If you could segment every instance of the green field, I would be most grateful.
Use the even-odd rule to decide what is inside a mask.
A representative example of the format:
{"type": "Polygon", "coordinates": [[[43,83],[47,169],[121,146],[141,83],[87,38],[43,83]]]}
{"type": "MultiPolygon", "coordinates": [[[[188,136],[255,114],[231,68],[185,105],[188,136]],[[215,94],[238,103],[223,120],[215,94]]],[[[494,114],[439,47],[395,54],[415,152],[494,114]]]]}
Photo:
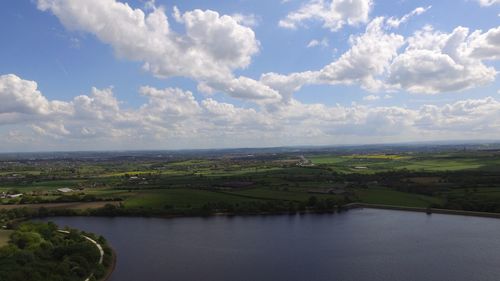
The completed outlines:
{"type": "Polygon", "coordinates": [[[357,189],[355,193],[361,203],[375,204],[390,205],[399,206],[418,207],[425,208],[432,204],[439,204],[443,202],[439,198],[422,195],[401,192],[387,189],[383,188],[377,188],[375,189],[357,189]]]}
{"type": "Polygon", "coordinates": [[[23,193],[23,198],[0,200],[3,205],[19,203],[38,204],[69,202],[101,203],[94,206],[101,206],[107,202],[122,202],[116,205],[132,211],[136,209],[161,211],[178,210],[195,210],[210,207],[242,210],[247,207],[253,211],[262,208],[272,213],[274,205],[278,210],[323,207],[327,204],[343,204],[354,202],[420,207],[436,206],[445,208],[500,212],[500,152],[480,151],[468,152],[459,150],[454,152],[345,153],[277,154],[265,154],[260,159],[245,155],[198,158],[194,155],[173,159],[142,158],[68,163],[67,160],[49,162],[34,166],[28,163],[15,163],[13,167],[4,166],[0,172],[0,192],[23,193]],[[62,195],[55,190],[62,187],[79,188],[77,192],[62,195]],[[315,165],[303,165],[302,162],[308,160],[315,165]]]}
{"type": "Polygon", "coordinates": [[[426,171],[430,172],[437,171],[455,171],[479,169],[500,171],[500,159],[497,157],[493,158],[489,156],[459,156],[452,154],[448,155],[419,155],[415,156],[405,155],[360,155],[338,156],[331,155],[313,156],[308,158],[316,165],[326,166],[340,172],[353,173],[371,173],[405,169],[412,171],[426,171]],[[360,166],[364,169],[359,169],[360,166]]]}
{"type": "Polygon", "coordinates": [[[6,245],[9,240],[10,234],[12,234],[12,231],[10,230],[0,230],[0,247],[6,245]]]}
{"type": "MultiPolygon", "coordinates": [[[[262,188],[263,187],[238,190],[213,191],[192,189],[166,189],[144,190],[131,190],[133,191],[111,189],[97,190],[89,193],[111,198],[118,197],[125,199],[123,203],[126,208],[141,208],[162,209],[166,207],[185,208],[198,208],[209,202],[215,203],[220,202],[232,203],[232,204],[251,201],[274,200],[301,202],[307,202],[311,196],[324,199],[338,199],[342,195],[318,194],[312,194],[301,188],[278,189],[262,188]]],[[[354,193],[359,200],[364,203],[411,206],[414,207],[426,207],[430,204],[435,203],[442,203],[441,199],[433,197],[396,191],[384,188],[374,188],[372,189],[355,189],[354,193]]],[[[500,190],[498,194],[500,197],[500,190]]]]}
{"type": "Polygon", "coordinates": [[[310,194],[306,190],[302,189],[277,190],[263,188],[258,188],[254,189],[248,189],[237,191],[229,192],[232,194],[243,196],[247,196],[251,198],[259,198],[265,200],[276,200],[299,201],[297,202],[303,201],[307,201],[311,196],[315,196],[321,198],[336,198],[336,196],[327,194],[327,195],[310,194]]]}
{"type": "Polygon", "coordinates": [[[26,183],[18,185],[14,185],[10,184],[0,185],[0,191],[5,191],[11,189],[15,189],[25,191],[51,191],[66,187],[73,188],[79,186],[77,185],[86,182],[83,180],[73,179],[75,180],[64,180],[42,181],[38,182],[26,183]]]}
{"type": "Polygon", "coordinates": [[[124,205],[127,208],[137,208],[144,207],[142,208],[162,209],[166,207],[166,206],[178,208],[198,208],[209,202],[215,203],[220,202],[238,203],[241,202],[256,201],[253,199],[245,198],[211,191],[201,190],[179,189],[166,189],[162,190],[150,190],[133,193],[135,194],[125,200],[124,205]]]}

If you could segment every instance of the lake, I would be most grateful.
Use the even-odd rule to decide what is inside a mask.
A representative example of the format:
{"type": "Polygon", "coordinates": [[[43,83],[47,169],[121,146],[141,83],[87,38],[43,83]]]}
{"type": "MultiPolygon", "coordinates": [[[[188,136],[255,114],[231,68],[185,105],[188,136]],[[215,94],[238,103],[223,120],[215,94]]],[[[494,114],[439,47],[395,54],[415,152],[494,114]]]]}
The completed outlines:
{"type": "Polygon", "coordinates": [[[500,280],[500,220],[496,219],[435,214],[429,215],[411,212],[370,209],[357,209],[339,214],[317,215],[227,217],[157,219],[153,218],[121,218],[59,217],[49,219],[62,226],[68,226],[100,234],[106,237],[118,255],[117,266],[111,281],[216,280],[254,281],[259,280],[349,281],[370,280],[446,280],[463,281],[500,280]]]}

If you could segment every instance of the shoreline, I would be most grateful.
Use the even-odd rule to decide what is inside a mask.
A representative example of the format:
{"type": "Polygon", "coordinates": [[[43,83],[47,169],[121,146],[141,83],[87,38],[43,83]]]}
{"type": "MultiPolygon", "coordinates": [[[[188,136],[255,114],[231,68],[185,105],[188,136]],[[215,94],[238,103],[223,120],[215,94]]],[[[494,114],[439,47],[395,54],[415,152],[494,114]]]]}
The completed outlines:
{"type": "MultiPolygon", "coordinates": [[[[432,208],[414,207],[394,205],[375,204],[363,203],[350,203],[345,205],[336,207],[335,209],[322,211],[310,210],[291,212],[282,211],[274,212],[243,212],[239,213],[223,212],[217,212],[209,214],[153,214],[149,215],[139,214],[106,215],[86,214],[59,214],[44,216],[35,218],[66,217],[96,217],[119,218],[159,218],[163,219],[184,218],[206,218],[222,216],[231,217],[265,216],[301,215],[316,214],[333,214],[348,211],[352,209],[365,208],[417,212],[431,214],[442,214],[468,216],[500,219],[500,213],[495,213],[459,210],[432,208]]],[[[34,218],[25,218],[29,220],[34,218]]]]}
{"type": "Polygon", "coordinates": [[[442,209],[430,208],[410,207],[391,205],[376,204],[358,203],[351,203],[341,207],[347,210],[361,208],[383,209],[388,210],[397,210],[402,211],[417,212],[431,214],[435,213],[438,214],[456,215],[465,216],[478,217],[489,218],[493,218],[500,219],[500,213],[495,213],[481,212],[460,210],[442,209]]]}
{"type": "Polygon", "coordinates": [[[117,257],[115,250],[109,245],[108,246],[111,251],[112,260],[110,265],[107,269],[105,274],[101,279],[100,277],[100,281],[109,281],[116,267],[117,257]]]}
{"type": "MultiPolygon", "coordinates": [[[[98,280],[100,281],[108,281],[113,273],[116,266],[116,262],[117,256],[114,250],[111,246],[107,245],[107,246],[111,251],[111,262],[110,266],[106,268],[106,271],[103,277],[98,280]]],[[[82,234],[83,237],[90,242],[96,246],[99,251],[100,254],[100,258],[98,264],[102,266],[105,253],[101,244],[100,245],[97,241],[90,237],[82,234]]],[[[58,232],[65,234],[69,234],[71,232],[64,230],[59,229],[58,232]]],[[[93,273],[84,281],[87,281],[91,279],[94,275],[94,273],[93,273]]]]}

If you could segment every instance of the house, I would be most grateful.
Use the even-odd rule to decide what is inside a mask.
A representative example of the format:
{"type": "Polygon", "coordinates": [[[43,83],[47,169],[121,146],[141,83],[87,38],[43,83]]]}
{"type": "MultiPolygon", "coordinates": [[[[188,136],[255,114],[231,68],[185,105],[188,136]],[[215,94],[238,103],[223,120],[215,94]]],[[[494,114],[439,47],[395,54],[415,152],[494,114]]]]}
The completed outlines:
{"type": "Polygon", "coordinates": [[[60,188],[56,190],[62,193],[66,193],[73,192],[73,189],[69,188],[60,188]]]}
{"type": "Polygon", "coordinates": [[[364,166],[357,166],[353,168],[359,170],[368,169],[368,167],[364,166]]]}
{"type": "Polygon", "coordinates": [[[310,167],[314,166],[314,165],[311,160],[310,160],[306,158],[302,155],[300,157],[299,163],[298,161],[297,166],[306,167],[310,167]]]}
{"type": "Polygon", "coordinates": [[[7,198],[18,198],[23,196],[23,194],[9,194],[8,193],[7,198]]]}

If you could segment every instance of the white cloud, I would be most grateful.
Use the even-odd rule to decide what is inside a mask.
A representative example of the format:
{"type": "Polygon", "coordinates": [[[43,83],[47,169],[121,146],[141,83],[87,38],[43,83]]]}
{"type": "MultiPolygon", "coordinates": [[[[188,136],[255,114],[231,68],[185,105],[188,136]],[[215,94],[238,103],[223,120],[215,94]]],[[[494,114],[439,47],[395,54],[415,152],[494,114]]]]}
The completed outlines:
{"type": "Polygon", "coordinates": [[[308,71],[307,72],[295,73],[284,75],[276,73],[266,73],[261,75],[260,82],[265,85],[279,92],[281,96],[284,101],[289,101],[294,93],[301,89],[305,84],[314,84],[317,76],[315,72],[308,71]]]}
{"type": "MultiPolygon", "coordinates": [[[[10,147],[17,143],[25,149],[38,149],[43,146],[50,150],[63,147],[77,149],[95,149],[98,143],[102,149],[128,149],[149,147],[162,148],[212,147],[256,145],[331,144],[345,142],[368,142],[439,139],[493,138],[500,138],[500,100],[490,97],[479,99],[467,99],[443,105],[425,105],[418,108],[411,108],[396,106],[385,106],[372,107],[354,104],[350,106],[314,104],[304,104],[292,98],[286,103],[276,104],[272,111],[265,106],[246,108],[208,98],[198,101],[191,92],[172,88],[161,89],[142,87],[139,92],[148,100],[136,109],[124,109],[110,88],[92,90],[90,95],[80,95],[67,102],[48,100],[37,88],[35,82],[24,80],[14,75],[3,75],[0,81],[11,80],[11,89],[23,89],[23,85],[30,85],[29,90],[20,92],[15,95],[27,97],[18,100],[18,104],[0,113],[0,135],[10,147]],[[3,135],[1,128],[9,128],[5,113],[31,116],[31,118],[17,119],[15,130],[8,130],[3,135]],[[48,111],[29,110],[33,100],[43,100],[42,104],[48,104],[48,111]],[[55,103],[59,107],[51,107],[55,103]]],[[[0,95],[4,98],[10,90],[1,87],[0,95]]]]}
{"type": "MultiPolygon", "coordinates": [[[[181,16],[185,25],[187,38],[183,38],[188,42],[187,48],[193,48],[194,56],[213,64],[215,69],[221,65],[230,69],[243,68],[249,65],[251,61],[251,56],[258,52],[259,46],[259,42],[256,40],[254,32],[250,29],[239,24],[238,20],[226,15],[220,16],[217,12],[209,11],[194,10],[186,12],[181,16]]],[[[196,71],[204,71],[200,69],[196,71]]]]}
{"type": "Polygon", "coordinates": [[[80,30],[94,34],[102,41],[112,46],[116,52],[118,56],[145,62],[148,69],[158,76],[176,76],[201,77],[205,78],[231,74],[231,70],[248,66],[251,60],[251,56],[257,53],[259,44],[253,31],[249,28],[240,25],[230,16],[221,16],[217,12],[196,10],[186,12],[180,16],[186,28],[186,34],[182,35],[174,32],[170,29],[167,17],[163,8],[156,8],[148,14],[139,9],[133,9],[127,4],[111,0],[38,0],[38,8],[44,11],[52,11],[68,29],[80,30]]]}
{"type": "Polygon", "coordinates": [[[298,90],[306,84],[330,84],[359,85],[364,89],[371,92],[393,92],[402,90],[417,94],[436,94],[448,92],[457,92],[479,87],[492,83],[496,79],[497,72],[495,68],[486,64],[483,60],[498,60],[500,56],[500,27],[491,29],[484,33],[480,30],[469,33],[469,29],[462,27],[457,27],[450,33],[437,32],[430,26],[426,26],[407,38],[395,33],[388,33],[388,22],[384,18],[380,17],[371,21],[363,34],[351,36],[349,40],[351,47],[336,60],[317,71],[311,71],[282,75],[273,73],[262,75],[261,81],[279,91],[286,101],[298,90]]]}
{"type": "Polygon", "coordinates": [[[42,136],[54,138],[62,138],[71,134],[65,127],[63,123],[55,121],[56,122],[46,122],[42,124],[38,125],[32,125],[33,130],[39,135],[42,136]]]}
{"type": "Polygon", "coordinates": [[[83,118],[90,119],[107,120],[111,119],[120,114],[120,109],[118,100],[113,96],[112,88],[102,89],[92,88],[90,96],[85,95],[81,95],[74,98],[70,105],[75,115],[83,118]]]}
{"type": "Polygon", "coordinates": [[[0,100],[2,101],[0,104],[0,114],[18,113],[23,114],[49,114],[51,105],[47,99],[37,90],[37,83],[33,81],[29,81],[23,80],[14,75],[2,75],[0,78],[0,100]]]}
{"type": "MultiPolygon", "coordinates": [[[[367,25],[364,33],[350,36],[350,48],[337,59],[319,70],[288,74],[266,73],[258,80],[243,76],[236,76],[234,72],[249,66],[253,58],[259,51],[260,44],[251,28],[244,26],[245,16],[237,14],[232,16],[222,15],[214,11],[193,10],[182,13],[178,8],[173,8],[173,18],[185,27],[183,34],[172,31],[164,8],[153,6],[149,14],[114,0],[38,0],[38,7],[42,10],[51,10],[68,29],[81,30],[95,35],[103,42],[112,46],[118,56],[144,63],[144,69],[159,77],[182,76],[194,79],[198,84],[198,91],[209,94],[220,92],[261,105],[266,104],[272,109],[274,103],[289,102],[295,92],[307,84],[332,84],[359,85],[364,89],[372,92],[405,90],[413,93],[428,94],[459,91],[482,86],[492,82],[496,75],[495,67],[484,64],[483,60],[497,60],[499,56],[498,41],[500,27],[485,32],[475,31],[470,34],[467,28],[458,27],[450,34],[436,31],[427,26],[407,38],[389,31],[391,27],[395,27],[406,21],[412,16],[425,12],[429,8],[418,8],[399,19],[377,17],[367,25]]],[[[319,20],[330,30],[337,30],[346,24],[352,25],[367,22],[373,3],[368,0],[311,0],[298,10],[289,14],[281,23],[293,28],[309,20],[319,20]]],[[[329,42],[325,39],[309,41],[308,47],[325,46],[329,42]]]]}
{"type": "MultiPolygon", "coordinates": [[[[249,16],[238,15],[234,17],[220,14],[210,10],[195,10],[182,13],[174,7],[173,16],[176,21],[184,25],[185,34],[179,34],[170,29],[168,18],[163,7],[152,7],[151,12],[147,14],[140,9],[133,9],[127,4],[111,0],[38,0],[38,9],[45,11],[49,11],[59,18],[63,25],[70,30],[79,30],[93,34],[103,42],[112,46],[118,56],[126,59],[144,62],[143,68],[158,77],[165,78],[173,76],[180,76],[192,78],[212,90],[223,92],[238,98],[262,100],[279,100],[279,94],[256,81],[246,77],[234,77],[233,70],[246,68],[251,63],[252,57],[258,53],[260,44],[252,29],[241,24],[248,24],[249,16]]],[[[149,6],[154,5],[151,1],[149,6]]]]}
{"type": "Polygon", "coordinates": [[[387,24],[392,27],[394,28],[398,28],[401,24],[405,23],[412,17],[420,15],[424,13],[429,10],[432,6],[429,6],[425,8],[423,7],[419,7],[415,9],[411,12],[407,14],[400,18],[391,17],[388,19],[387,20],[387,24]]]}
{"type": "Polygon", "coordinates": [[[258,81],[244,76],[241,76],[237,78],[228,78],[227,80],[215,81],[208,81],[201,83],[197,89],[209,94],[211,94],[223,88],[225,93],[239,98],[251,100],[260,103],[278,102],[283,98],[278,91],[258,81]]]}
{"type": "Polygon", "coordinates": [[[148,103],[140,107],[141,116],[146,119],[157,122],[165,122],[165,119],[169,120],[176,119],[183,119],[188,118],[199,113],[201,109],[198,103],[191,92],[178,89],[169,88],[161,90],[154,88],[145,86],[140,88],[140,94],[148,98],[148,103]]]}
{"type": "Polygon", "coordinates": [[[457,131],[462,130],[465,134],[474,135],[478,136],[492,132],[498,132],[500,125],[497,121],[500,117],[500,102],[492,97],[482,99],[458,101],[452,104],[447,104],[441,107],[433,105],[429,105],[422,107],[419,111],[419,115],[415,122],[416,126],[422,129],[429,130],[442,130],[446,131],[451,129],[457,131]]]}
{"type": "Polygon", "coordinates": [[[470,42],[471,56],[475,58],[489,60],[500,60],[500,25],[499,27],[491,29],[484,33],[477,31],[471,34],[469,38],[470,42]]]}
{"type": "Polygon", "coordinates": [[[236,20],[239,24],[250,27],[254,27],[259,25],[260,19],[259,17],[254,14],[248,14],[234,13],[236,14],[232,14],[231,17],[236,20]]]}
{"type": "Polygon", "coordinates": [[[320,82],[331,84],[352,84],[357,83],[361,84],[363,88],[371,90],[378,90],[383,87],[383,83],[377,81],[377,77],[384,74],[389,66],[392,60],[397,56],[399,48],[403,46],[404,42],[404,37],[393,33],[389,34],[385,33],[383,29],[384,18],[375,18],[367,27],[365,33],[359,36],[353,36],[350,38],[351,48],[338,59],[325,67],[319,71],[318,78],[320,82]]]}
{"type": "MultiPolygon", "coordinates": [[[[259,49],[259,44],[249,22],[242,15],[222,16],[215,12],[196,10],[183,13],[174,7],[173,18],[185,26],[185,35],[171,31],[164,9],[156,7],[148,14],[113,0],[39,0],[39,8],[52,11],[67,28],[88,31],[113,47],[119,57],[144,62],[144,68],[159,77],[180,76],[190,77],[198,82],[198,90],[205,93],[223,92],[234,97],[255,101],[260,108],[256,109],[242,108],[210,98],[197,102],[192,93],[177,89],[157,89],[145,86],[139,91],[148,101],[137,110],[123,110],[110,89],[93,89],[91,94],[79,96],[69,102],[49,101],[38,92],[35,83],[12,77],[3,80],[19,80],[0,89],[0,95],[19,95],[12,102],[0,104],[0,124],[17,123],[30,123],[35,133],[47,138],[82,139],[113,139],[126,137],[144,145],[144,141],[189,146],[208,146],[229,145],[234,138],[236,146],[246,142],[274,145],[280,139],[312,142],[304,136],[313,136],[330,144],[339,135],[349,138],[364,136],[376,141],[386,136],[396,136],[409,139],[427,134],[436,137],[438,130],[452,134],[457,126],[463,129],[457,120],[476,126],[481,122],[487,122],[476,109],[486,109],[481,101],[468,101],[472,110],[452,114],[446,110],[451,107],[460,108],[462,103],[438,107],[427,106],[417,110],[398,107],[327,107],[323,105],[305,105],[293,99],[293,94],[307,84],[356,84],[369,91],[386,91],[405,90],[415,93],[437,93],[463,90],[491,83],[496,75],[495,69],[484,64],[483,59],[498,59],[498,28],[486,32],[476,31],[469,35],[468,29],[459,27],[449,34],[435,31],[428,26],[408,38],[388,31],[388,27],[397,27],[412,16],[425,12],[424,8],[417,9],[399,19],[376,18],[368,24],[364,33],[349,37],[351,48],[334,61],[320,70],[288,74],[264,73],[259,81],[243,76],[235,77],[233,72],[248,66],[259,49]],[[193,138],[199,141],[213,139],[213,143],[193,143],[193,138]],[[440,122],[431,123],[432,118],[438,118],[440,122]],[[248,135],[261,136],[258,141],[248,135]]],[[[318,19],[328,28],[336,31],[344,25],[366,22],[372,3],[367,1],[366,17],[357,17],[345,10],[343,14],[327,19],[324,11],[313,14],[316,8],[328,8],[325,1],[311,1],[287,20],[296,27],[305,20],[318,19]]],[[[340,13],[340,7],[355,9],[341,1],[333,1],[328,14],[340,13]]],[[[327,45],[326,39],[311,41],[308,47],[327,45]]],[[[382,95],[368,95],[363,100],[372,101],[380,99],[382,95]]],[[[499,134],[494,125],[482,126],[491,130],[490,134],[499,134]]],[[[494,115],[490,109],[486,116],[494,115]]]]}
{"type": "Polygon", "coordinates": [[[68,103],[57,101],[49,101],[38,89],[37,83],[33,81],[24,80],[13,74],[0,75],[0,125],[5,124],[15,124],[35,120],[44,120],[51,115],[65,115],[69,113],[71,109],[68,103]]]}
{"type": "Polygon", "coordinates": [[[294,29],[301,25],[307,21],[317,21],[322,22],[324,28],[326,28],[332,31],[337,31],[347,24],[350,25],[356,25],[367,22],[369,18],[369,14],[373,5],[373,0],[311,0],[297,10],[290,13],[283,19],[278,22],[280,27],[294,29]]]}
{"type": "Polygon", "coordinates": [[[311,40],[307,45],[307,48],[311,48],[321,46],[319,47],[325,48],[329,46],[329,42],[327,38],[324,38],[320,40],[315,39],[311,40]]]}
{"type": "Polygon", "coordinates": [[[486,66],[480,59],[470,56],[470,48],[468,40],[469,29],[458,26],[452,33],[448,34],[436,32],[429,28],[416,32],[412,37],[408,38],[408,45],[405,51],[394,59],[390,67],[390,74],[388,78],[388,83],[398,86],[413,93],[434,94],[445,92],[459,91],[480,86],[485,85],[494,81],[496,74],[495,68],[486,66]]]}
{"type": "Polygon", "coordinates": [[[500,0],[477,0],[481,6],[490,6],[496,4],[500,4],[500,0]]]}
{"type": "Polygon", "coordinates": [[[366,101],[375,101],[380,99],[380,96],[374,95],[370,95],[363,97],[363,100],[366,101]]]}

